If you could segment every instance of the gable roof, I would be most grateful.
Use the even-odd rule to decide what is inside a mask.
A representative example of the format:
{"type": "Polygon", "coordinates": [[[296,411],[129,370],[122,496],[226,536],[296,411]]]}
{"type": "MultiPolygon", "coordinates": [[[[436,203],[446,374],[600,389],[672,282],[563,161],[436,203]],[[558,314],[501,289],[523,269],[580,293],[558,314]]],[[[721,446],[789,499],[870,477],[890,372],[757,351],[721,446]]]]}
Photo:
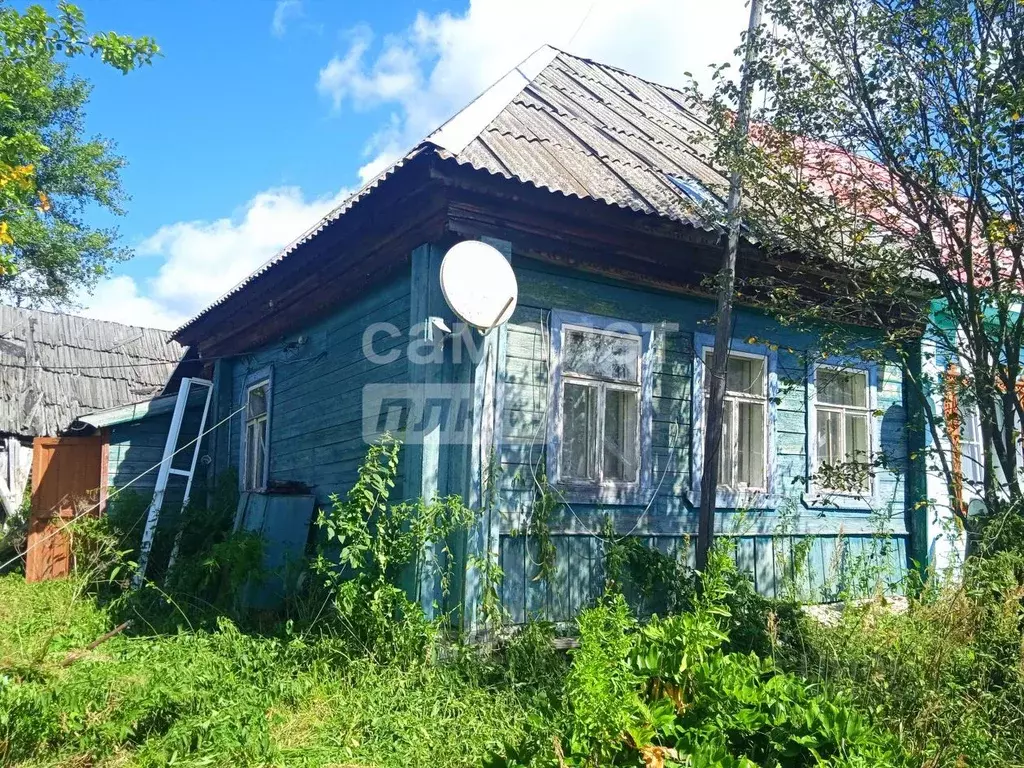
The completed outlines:
{"type": "Polygon", "coordinates": [[[145,400],[162,392],[186,351],[182,345],[170,340],[168,332],[69,315],[0,305],[0,428],[0,432],[27,436],[56,435],[66,430],[80,415],[145,400]],[[30,359],[37,361],[34,369],[26,364],[30,359]]]}
{"type": "Polygon", "coordinates": [[[707,217],[708,205],[722,203],[729,183],[706,159],[711,151],[699,141],[710,129],[689,109],[684,92],[642,79],[616,68],[572,55],[549,46],[541,47],[398,161],[377,176],[256,271],[173,333],[177,337],[216,306],[224,304],[330,225],[398,173],[416,157],[430,153],[482,171],[550,191],[628,209],[716,232],[720,225],[707,217]]]}

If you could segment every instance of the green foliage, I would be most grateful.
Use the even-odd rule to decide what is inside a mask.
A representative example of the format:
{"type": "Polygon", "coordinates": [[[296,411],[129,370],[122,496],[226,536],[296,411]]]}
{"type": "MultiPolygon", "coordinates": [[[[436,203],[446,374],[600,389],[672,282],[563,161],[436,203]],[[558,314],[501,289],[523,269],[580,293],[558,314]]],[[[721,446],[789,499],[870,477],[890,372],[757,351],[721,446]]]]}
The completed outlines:
{"type": "Polygon", "coordinates": [[[535,495],[530,512],[527,533],[534,546],[538,569],[534,579],[550,582],[555,574],[557,551],[551,537],[550,516],[562,506],[549,483],[545,473],[541,472],[536,481],[535,495]]]}
{"type": "MultiPolygon", "coordinates": [[[[283,625],[272,636],[247,635],[225,619],[207,629],[150,636],[117,636],[66,668],[59,665],[70,651],[79,651],[119,621],[111,608],[94,601],[78,578],[27,585],[18,574],[0,578],[0,764],[127,765],[261,765],[295,763],[311,766],[364,765],[388,766],[433,765],[445,767],[477,765],[495,741],[521,739],[529,721],[540,722],[544,716],[523,693],[534,683],[512,682],[488,661],[467,653],[448,663],[410,666],[349,657],[347,643],[338,644],[328,630],[296,632],[283,625]]],[[[526,652],[516,674],[528,674],[527,658],[538,659],[538,650],[526,652]]],[[[135,615],[140,630],[146,624],[135,615]]]]}
{"type": "Polygon", "coordinates": [[[639,617],[648,616],[654,613],[672,613],[684,609],[693,595],[695,582],[692,571],[676,556],[667,554],[646,545],[638,536],[617,536],[608,521],[603,532],[604,549],[605,591],[627,595],[627,601],[632,603],[635,614],[639,617]]]}
{"type": "Polygon", "coordinates": [[[344,499],[332,494],[330,510],[321,510],[316,521],[323,535],[323,544],[314,565],[330,595],[337,619],[345,626],[352,640],[367,652],[385,657],[419,658],[430,642],[431,627],[418,603],[411,599],[402,585],[403,579],[423,576],[415,568],[436,572],[444,592],[450,583],[453,562],[448,544],[450,536],[467,529],[475,517],[456,495],[429,501],[392,502],[390,497],[396,482],[400,443],[386,434],[378,443],[370,446],[357,480],[344,499]],[[424,563],[423,552],[432,552],[437,556],[424,563]]]}
{"type": "Polygon", "coordinates": [[[622,595],[612,595],[606,603],[584,612],[579,619],[580,647],[573,655],[573,663],[566,682],[567,695],[572,711],[572,730],[569,742],[573,753],[592,757],[596,764],[604,764],[620,751],[622,735],[631,729],[643,704],[640,694],[642,678],[628,662],[635,643],[637,625],[622,595]]]}
{"type": "MultiPolygon", "coordinates": [[[[989,450],[986,461],[1000,469],[975,485],[991,503],[1002,493],[1018,499],[1024,494],[1018,436],[1024,408],[1016,388],[1024,375],[1020,272],[1024,262],[1024,222],[1019,201],[1024,194],[1019,166],[1024,95],[1019,76],[1024,19],[1015,0],[765,0],[762,27],[744,40],[756,65],[746,69],[757,98],[749,142],[733,131],[739,84],[724,64],[717,70],[713,94],[691,93],[707,106],[708,138],[721,168],[743,174],[743,223],[764,247],[787,264],[778,274],[741,280],[738,291],[783,323],[815,334],[821,356],[837,354],[878,361],[884,356],[901,367],[913,419],[929,431],[932,446],[959,438],[962,425],[934,404],[952,389],[962,403],[976,408],[989,450]],[[947,360],[960,366],[954,377],[942,371],[947,360]],[[865,327],[875,328],[874,343],[864,346],[865,327]]],[[[947,451],[922,450],[931,471],[942,473],[952,493],[964,480],[947,451]]],[[[857,487],[870,467],[833,467],[826,481],[835,487],[857,487]]]]}
{"type": "Polygon", "coordinates": [[[920,591],[904,612],[892,612],[876,602],[846,608],[835,627],[806,622],[781,656],[780,663],[845,694],[873,713],[874,718],[900,737],[906,749],[928,766],[998,766],[1018,764],[1024,747],[1024,558],[1019,552],[1003,551],[984,558],[968,559],[962,583],[933,584],[920,591]]]}
{"type": "Polygon", "coordinates": [[[215,479],[208,490],[197,488],[191,503],[177,516],[163,515],[155,538],[145,585],[141,590],[128,590],[129,578],[135,571],[144,519],[150,502],[149,496],[129,490],[118,494],[110,501],[106,517],[79,520],[72,536],[77,549],[94,540],[106,543],[91,556],[93,576],[89,577],[94,592],[114,606],[120,616],[144,615],[151,629],[177,630],[179,626],[215,628],[218,617],[225,615],[240,623],[248,619],[244,600],[247,590],[260,586],[264,577],[264,543],[257,533],[231,530],[238,500],[237,476],[230,472],[215,479]],[[176,556],[170,565],[172,550],[176,556]]]}
{"type": "Polygon", "coordinates": [[[510,684],[517,688],[544,690],[549,693],[557,693],[568,667],[565,655],[554,649],[553,643],[556,633],[554,624],[546,622],[530,622],[513,634],[511,638],[500,647],[500,656],[505,674],[510,684]]]}
{"type": "Polygon", "coordinates": [[[714,553],[689,611],[638,625],[620,594],[580,616],[580,645],[565,684],[570,713],[562,735],[545,744],[534,736],[492,759],[491,765],[635,765],[731,767],[763,765],[903,766],[911,764],[893,738],[880,731],[845,697],[824,692],[754,654],[729,652],[724,645],[728,642],[731,558],[720,550],[714,553]]]}
{"type": "Polygon", "coordinates": [[[65,59],[88,54],[125,73],[153,60],[159,49],[149,37],[135,39],[112,32],[86,33],[84,16],[76,6],[61,1],[54,17],[38,4],[21,11],[0,2],[0,294],[32,302],[69,303],[78,289],[91,287],[113,262],[126,258],[129,253],[116,245],[116,230],[90,228],[81,217],[88,207],[98,206],[118,215],[124,212],[119,172],[126,162],[112,151],[112,143],[102,138],[84,139],[84,108],[91,88],[86,81],[68,74],[65,59]]]}
{"type": "Polygon", "coordinates": [[[21,503],[13,515],[7,516],[0,524],[0,562],[6,562],[11,561],[4,572],[15,570],[21,571],[24,567],[24,560],[17,556],[24,551],[26,543],[31,512],[31,483],[27,483],[23,495],[21,503]]]}

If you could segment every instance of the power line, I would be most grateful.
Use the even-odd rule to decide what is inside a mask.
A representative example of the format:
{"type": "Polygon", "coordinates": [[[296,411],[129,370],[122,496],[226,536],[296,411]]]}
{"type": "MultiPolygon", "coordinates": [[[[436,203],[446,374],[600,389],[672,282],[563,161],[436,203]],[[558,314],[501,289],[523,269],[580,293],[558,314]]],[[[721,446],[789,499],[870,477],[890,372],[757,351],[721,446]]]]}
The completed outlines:
{"type": "Polygon", "coordinates": [[[103,502],[98,502],[73,517],[63,526],[55,530],[50,534],[39,539],[22,552],[0,565],[0,573],[10,565],[27,556],[28,553],[44,542],[62,533],[64,528],[96,510],[105,502],[109,501],[131,486],[143,477],[161,466],[165,460],[170,462],[174,456],[195,444],[208,434],[228,422],[235,416],[244,410],[247,406],[243,405],[184,445],[156,464],[145,470],[121,487],[113,489],[103,502]]]}
{"type": "Polygon", "coordinates": [[[592,1],[587,11],[581,20],[575,31],[566,44],[566,48],[570,48],[573,42],[588,20],[598,0],[592,0],[592,1]]]}

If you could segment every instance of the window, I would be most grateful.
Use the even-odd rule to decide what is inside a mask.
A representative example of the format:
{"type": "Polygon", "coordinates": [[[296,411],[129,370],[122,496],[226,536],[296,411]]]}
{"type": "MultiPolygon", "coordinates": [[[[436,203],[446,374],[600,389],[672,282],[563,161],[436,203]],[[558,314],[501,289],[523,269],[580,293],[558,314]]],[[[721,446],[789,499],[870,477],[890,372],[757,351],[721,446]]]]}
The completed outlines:
{"type": "Polygon", "coordinates": [[[567,324],[562,326],[559,405],[561,417],[560,454],[558,458],[558,477],[560,481],[573,484],[638,484],[640,480],[640,444],[642,336],[567,324]]]}
{"type": "Polygon", "coordinates": [[[815,433],[816,461],[815,473],[819,475],[819,482],[825,489],[843,492],[863,492],[869,490],[870,478],[867,469],[871,458],[870,441],[869,385],[867,372],[860,370],[846,370],[818,367],[816,374],[815,433]]]}
{"type": "MultiPolygon", "coordinates": [[[[766,358],[758,355],[730,353],[728,360],[719,469],[719,487],[728,490],[764,490],[766,486],[767,381],[766,358]]],[[[704,413],[706,414],[710,391],[712,350],[704,349],[704,413]]]]}
{"type": "Polygon", "coordinates": [[[978,410],[975,406],[966,406],[961,404],[959,408],[962,434],[960,444],[962,468],[962,474],[965,481],[978,488],[984,483],[984,455],[982,449],[982,443],[978,410]]]}
{"type": "Polygon", "coordinates": [[[268,460],[268,450],[270,387],[269,379],[265,379],[246,387],[246,404],[244,419],[242,470],[243,490],[250,491],[263,489],[266,483],[268,460]]]}

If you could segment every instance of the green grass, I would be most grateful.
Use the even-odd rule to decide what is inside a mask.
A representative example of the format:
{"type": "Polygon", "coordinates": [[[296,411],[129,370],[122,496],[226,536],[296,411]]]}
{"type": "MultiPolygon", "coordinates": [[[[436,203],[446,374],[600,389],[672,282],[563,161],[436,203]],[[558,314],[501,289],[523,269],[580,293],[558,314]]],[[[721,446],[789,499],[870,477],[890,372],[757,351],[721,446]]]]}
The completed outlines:
{"type": "Polygon", "coordinates": [[[477,766],[490,747],[519,736],[531,711],[530,696],[485,663],[463,654],[451,662],[402,667],[346,657],[342,646],[330,638],[248,636],[224,619],[218,629],[157,636],[118,636],[65,668],[60,665],[70,651],[80,649],[116,625],[117,619],[82,593],[81,585],[73,580],[27,585],[19,575],[0,578],[0,765],[204,765],[477,766]]]}

